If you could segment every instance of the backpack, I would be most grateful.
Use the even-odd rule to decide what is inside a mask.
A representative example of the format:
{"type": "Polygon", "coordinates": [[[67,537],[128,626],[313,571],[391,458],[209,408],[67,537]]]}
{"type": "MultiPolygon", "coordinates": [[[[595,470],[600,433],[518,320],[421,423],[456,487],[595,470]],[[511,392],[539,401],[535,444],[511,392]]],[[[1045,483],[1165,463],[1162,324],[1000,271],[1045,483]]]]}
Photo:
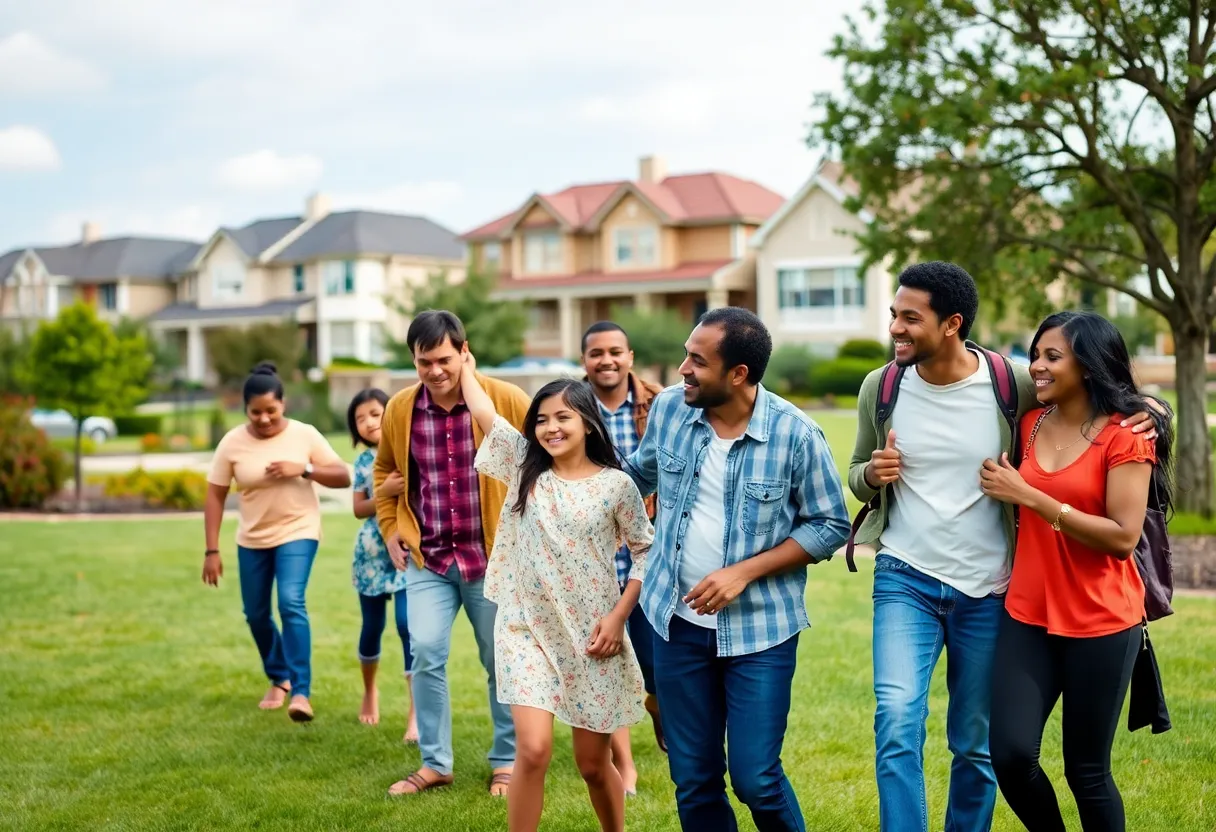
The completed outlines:
{"type": "MultiPolygon", "coordinates": [[[[1011,362],[1005,356],[968,341],[966,347],[977,353],[987,361],[991,381],[1000,412],[1008,424],[1014,439],[1015,458],[1011,461],[1015,466],[1021,461],[1017,439],[1019,410],[1018,389],[1011,362]]],[[[876,404],[876,424],[881,425],[887,422],[893,410],[904,374],[907,368],[892,361],[883,367],[876,404]]],[[[850,572],[857,572],[854,557],[855,539],[866,517],[880,506],[881,491],[863,506],[854,520],[846,546],[846,562],[850,572]]]]}

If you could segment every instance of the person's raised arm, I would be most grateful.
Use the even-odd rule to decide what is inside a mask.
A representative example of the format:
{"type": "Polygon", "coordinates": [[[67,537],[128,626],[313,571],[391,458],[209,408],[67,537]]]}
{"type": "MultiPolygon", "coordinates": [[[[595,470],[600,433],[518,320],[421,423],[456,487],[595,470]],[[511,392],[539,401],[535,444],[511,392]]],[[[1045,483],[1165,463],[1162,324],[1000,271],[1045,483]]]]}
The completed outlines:
{"type": "Polygon", "coordinates": [[[493,402],[482,387],[476,376],[476,361],[472,353],[465,351],[464,356],[464,362],[461,378],[462,392],[466,406],[484,434],[488,436],[492,432],[497,413],[493,402]]]}

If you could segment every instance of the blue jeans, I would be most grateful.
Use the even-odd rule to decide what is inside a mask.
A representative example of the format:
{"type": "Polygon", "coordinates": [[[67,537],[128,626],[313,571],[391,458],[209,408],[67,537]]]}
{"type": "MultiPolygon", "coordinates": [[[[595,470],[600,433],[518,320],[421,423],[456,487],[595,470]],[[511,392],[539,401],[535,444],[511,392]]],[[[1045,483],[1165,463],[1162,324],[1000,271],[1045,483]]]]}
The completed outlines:
{"type": "Polygon", "coordinates": [[[481,662],[488,675],[488,693],[493,729],[493,742],[488,758],[493,769],[512,766],[515,758],[515,734],[510,708],[500,703],[497,696],[493,646],[496,605],[483,596],[483,580],[464,582],[456,565],[444,576],[416,566],[411,559],[407,567],[408,624],[412,655],[412,687],[420,737],[419,744],[423,766],[444,775],[452,774],[453,765],[452,716],[446,670],[454,621],[462,603],[472,626],[481,662]]]}
{"type": "Polygon", "coordinates": [[[796,661],[797,637],[762,652],[736,657],[717,657],[716,630],[700,627],[675,616],[670,620],[669,641],[653,639],[655,680],[682,829],[692,832],[736,832],[738,825],[726,794],[725,777],[728,767],[734,793],[749,809],[758,832],[806,832],[798,801],[782,768],[780,758],[791,700],[791,689],[796,661]]]}
{"type": "Polygon", "coordinates": [[[643,611],[639,602],[634,608],[627,621],[628,634],[641,670],[644,682],[644,688],[647,693],[652,695],[656,693],[654,678],[654,642],[656,638],[655,631],[643,611]]]}
{"type": "Polygon", "coordinates": [[[317,540],[296,540],[268,549],[238,548],[239,581],[245,617],[262,659],[265,674],[273,684],[290,681],[293,695],[309,696],[311,684],[311,640],[309,620],[305,605],[305,594],[311,569],[318,547],[317,540]],[[279,616],[282,624],[281,634],[272,617],[271,606],[272,590],[276,581],[279,616]]]}
{"type": "Polygon", "coordinates": [[[393,598],[396,628],[403,647],[404,657],[404,672],[409,673],[411,669],[411,659],[407,613],[407,599],[405,589],[394,593],[390,593],[374,596],[358,595],[362,613],[362,627],[358,645],[358,659],[365,664],[375,663],[380,660],[381,640],[386,623],[388,601],[393,598]]]}
{"type": "Polygon", "coordinates": [[[989,748],[991,682],[998,628],[1004,601],[1003,596],[970,597],[887,554],[877,556],[874,568],[873,676],[877,706],[875,719],[876,765],[881,830],[929,830],[925,791],[923,752],[931,675],[944,646],[947,653],[947,742],[953,758],[944,827],[947,832],[987,832],[992,824],[997,788],[989,748]]]}

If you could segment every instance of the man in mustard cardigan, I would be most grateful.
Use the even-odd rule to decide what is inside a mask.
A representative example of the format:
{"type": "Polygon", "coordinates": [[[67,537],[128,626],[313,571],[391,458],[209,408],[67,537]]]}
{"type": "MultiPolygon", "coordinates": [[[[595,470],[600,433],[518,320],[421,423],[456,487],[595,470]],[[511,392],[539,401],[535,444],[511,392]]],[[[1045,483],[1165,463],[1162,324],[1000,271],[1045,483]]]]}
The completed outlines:
{"type": "MultiPolygon", "coordinates": [[[[448,311],[426,311],[413,320],[406,336],[421,382],[395,394],[386,407],[374,471],[378,523],[395,566],[407,572],[407,612],[412,658],[412,690],[417,713],[422,768],[390,787],[390,795],[412,794],[453,783],[452,716],[446,672],[452,629],[459,607],[465,607],[487,675],[494,738],[488,757],[492,768],[490,794],[506,796],[515,757],[515,735],[509,707],[498,702],[494,666],[493,634],[496,606],[482,595],[485,571],[508,486],[474,471],[474,456],[484,437],[462,399],[460,378],[467,348],[463,324],[448,311]]],[[[519,387],[479,375],[479,380],[500,414],[520,430],[531,400],[519,387]]]]}

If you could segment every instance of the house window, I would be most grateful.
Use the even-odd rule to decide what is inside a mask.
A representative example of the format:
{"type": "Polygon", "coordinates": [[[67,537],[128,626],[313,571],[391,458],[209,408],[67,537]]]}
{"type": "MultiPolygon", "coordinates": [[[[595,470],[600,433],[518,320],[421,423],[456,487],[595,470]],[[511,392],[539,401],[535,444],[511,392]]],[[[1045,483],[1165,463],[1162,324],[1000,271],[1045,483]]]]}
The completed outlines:
{"type": "Polygon", "coordinates": [[[864,306],[864,282],[854,267],[819,269],[778,269],[778,303],[784,319],[791,323],[850,325],[860,320],[860,313],[864,306]]]}
{"type": "Polygon", "coordinates": [[[529,273],[550,274],[562,271],[563,264],[560,233],[555,231],[531,232],[524,237],[524,270],[529,273]]]}
{"type": "Polygon", "coordinates": [[[528,308],[530,329],[536,334],[556,333],[560,327],[560,315],[557,301],[537,301],[528,308]]]}
{"type": "Polygon", "coordinates": [[[330,344],[330,360],[337,358],[356,358],[355,332],[353,323],[347,322],[340,323],[336,322],[329,324],[330,344]]]}
{"type": "Polygon", "coordinates": [[[655,263],[657,250],[656,241],[657,237],[656,230],[652,225],[647,227],[621,228],[616,229],[614,233],[614,245],[616,264],[622,266],[638,266],[651,265],[655,263]]]}
{"type": "Polygon", "coordinates": [[[293,279],[294,293],[301,294],[305,292],[306,286],[304,268],[303,264],[296,264],[293,269],[293,279]]]}
{"type": "Polygon", "coordinates": [[[98,306],[107,311],[117,311],[117,284],[101,284],[98,290],[98,306]]]}
{"type": "Polygon", "coordinates": [[[483,244],[482,253],[482,267],[488,269],[495,269],[500,266],[502,253],[501,248],[501,243],[497,242],[487,242],[483,244]]]}
{"type": "Polygon", "coordinates": [[[231,297],[241,295],[243,291],[244,277],[244,270],[240,264],[222,264],[212,267],[211,271],[213,286],[213,293],[219,297],[231,297]]]}
{"type": "Polygon", "coordinates": [[[355,293],[354,261],[330,261],[323,264],[323,274],[327,295],[350,295],[355,293]]]}

